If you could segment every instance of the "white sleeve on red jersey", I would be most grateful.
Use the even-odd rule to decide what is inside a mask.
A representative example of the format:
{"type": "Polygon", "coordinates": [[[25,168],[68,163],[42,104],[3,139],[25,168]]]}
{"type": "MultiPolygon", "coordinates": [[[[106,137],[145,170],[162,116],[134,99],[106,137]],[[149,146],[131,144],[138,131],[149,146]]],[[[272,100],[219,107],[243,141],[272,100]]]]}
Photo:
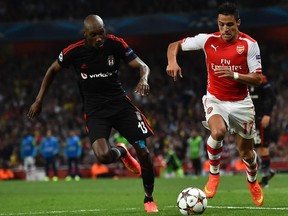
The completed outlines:
{"type": "Polygon", "coordinates": [[[261,59],[260,50],[257,42],[253,42],[247,39],[248,45],[247,62],[250,74],[251,73],[262,73],[262,68],[261,59]]]}
{"type": "Polygon", "coordinates": [[[207,40],[211,35],[210,34],[206,34],[202,33],[192,37],[188,37],[183,39],[181,43],[181,49],[184,51],[196,50],[203,49],[205,44],[207,40]]]}

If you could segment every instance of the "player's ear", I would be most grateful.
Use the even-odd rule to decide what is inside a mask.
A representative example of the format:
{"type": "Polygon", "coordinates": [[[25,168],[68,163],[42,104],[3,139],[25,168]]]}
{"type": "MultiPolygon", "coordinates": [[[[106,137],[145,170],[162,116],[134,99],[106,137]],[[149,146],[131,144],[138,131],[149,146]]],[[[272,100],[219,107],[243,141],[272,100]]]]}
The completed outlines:
{"type": "Polygon", "coordinates": [[[241,20],[239,18],[237,21],[237,26],[239,27],[241,23],[241,20]]]}
{"type": "Polygon", "coordinates": [[[82,30],[82,32],[84,36],[85,38],[86,36],[86,32],[84,27],[82,30]]]}

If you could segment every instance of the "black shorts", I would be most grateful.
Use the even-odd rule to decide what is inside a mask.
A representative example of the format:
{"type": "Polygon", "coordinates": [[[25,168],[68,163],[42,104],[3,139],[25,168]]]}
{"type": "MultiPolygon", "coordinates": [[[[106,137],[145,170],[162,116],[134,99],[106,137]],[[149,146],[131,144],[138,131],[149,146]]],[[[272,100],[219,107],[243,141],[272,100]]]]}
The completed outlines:
{"type": "Polygon", "coordinates": [[[94,114],[90,116],[85,116],[87,128],[86,129],[91,142],[91,145],[96,139],[103,138],[108,140],[113,127],[116,130],[132,144],[136,141],[141,140],[153,135],[153,131],[146,118],[140,110],[136,106],[132,104],[131,100],[126,96],[121,98],[104,103],[106,104],[101,104],[101,109],[100,114],[94,114]]]}
{"type": "Polygon", "coordinates": [[[268,147],[270,143],[270,136],[271,128],[269,124],[268,127],[265,128],[261,127],[260,122],[262,121],[257,121],[256,124],[256,132],[255,143],[254,147],[256,148],[261,147],[268,147]]]}

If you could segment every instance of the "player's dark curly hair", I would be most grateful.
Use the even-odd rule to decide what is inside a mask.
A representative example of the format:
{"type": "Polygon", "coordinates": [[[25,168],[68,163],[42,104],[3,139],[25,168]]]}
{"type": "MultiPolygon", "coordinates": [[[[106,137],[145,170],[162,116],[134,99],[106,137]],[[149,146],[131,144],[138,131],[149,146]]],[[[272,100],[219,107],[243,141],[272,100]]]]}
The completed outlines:
{"type": "Polygon", "coordinates": [[[239,11],[236,5],[236,4],[230,2],[226,2],[224,3],[219,6],[217,15],[221,14],[226,15],[233,15],[235,18],[235,20],[239,20],[240,18],[239,11]]]}

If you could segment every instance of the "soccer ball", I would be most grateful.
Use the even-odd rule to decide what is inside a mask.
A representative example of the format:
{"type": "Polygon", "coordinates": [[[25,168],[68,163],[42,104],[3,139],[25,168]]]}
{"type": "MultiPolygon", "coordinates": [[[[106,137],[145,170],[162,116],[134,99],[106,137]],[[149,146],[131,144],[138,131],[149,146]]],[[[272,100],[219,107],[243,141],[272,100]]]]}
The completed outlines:
{"type": "Polygon", "coordinates": [[[181,192],[178,196],[177,201],[177,205],[181,214],[184,215],[193,215],[200,214],[204,213],[204,212],[207,207],[207,199],[205,194],[202,190],[198,188],[188,187],[181,191],[181,192]]]}

